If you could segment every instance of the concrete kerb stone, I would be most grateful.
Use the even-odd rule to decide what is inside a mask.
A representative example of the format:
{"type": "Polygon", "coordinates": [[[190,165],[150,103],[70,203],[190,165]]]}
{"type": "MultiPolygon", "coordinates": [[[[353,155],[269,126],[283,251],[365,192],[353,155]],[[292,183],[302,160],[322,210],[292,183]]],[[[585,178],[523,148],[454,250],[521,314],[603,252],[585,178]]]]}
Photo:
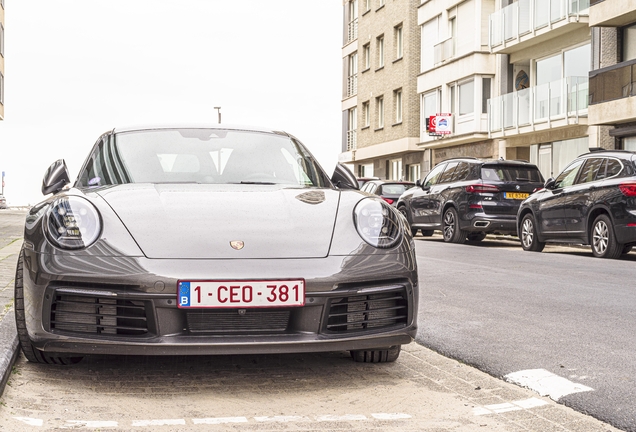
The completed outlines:
{"type": "Polygon", "coordinates": [[[1,396],[11,373],[12,368],[17,358],[19,350],[19,345],[15,321],[14,312],[12,308],[4,317],[0,322],[0,396],[1,396]]]}

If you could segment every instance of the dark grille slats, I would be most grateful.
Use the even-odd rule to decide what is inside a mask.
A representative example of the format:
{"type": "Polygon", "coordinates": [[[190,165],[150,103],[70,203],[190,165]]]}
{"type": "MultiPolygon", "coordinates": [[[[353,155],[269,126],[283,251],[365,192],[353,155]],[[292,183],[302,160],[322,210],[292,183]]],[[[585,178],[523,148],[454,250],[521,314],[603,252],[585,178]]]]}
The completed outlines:
{"type": "Polygon", "coordinates": [[[332,299],[330,303],[327,331],[332,332],[342,332],[361,331],[369,329],[376,329],[406,324],[408,317],[407,301],[404,289],[402,290],[376,294],[356,295],[347,297],[332,299]]]}
{"type": "Polygon", "coordinates": [[[273,310],[243,309],[241,314],[238,310],[212,311],[188,311],[187,316],[188,329],[191,333],[206,334],[270,334],[283,333],[287,331],[288,326],[291,313],[289,310],[273,310]]]}

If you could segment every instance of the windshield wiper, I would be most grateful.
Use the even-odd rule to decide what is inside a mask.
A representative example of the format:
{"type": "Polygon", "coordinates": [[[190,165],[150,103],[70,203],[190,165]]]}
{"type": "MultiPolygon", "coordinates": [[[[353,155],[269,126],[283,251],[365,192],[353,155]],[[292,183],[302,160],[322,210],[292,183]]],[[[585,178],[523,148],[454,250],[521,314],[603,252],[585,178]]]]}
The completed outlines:
{"type": "Polygon", "coordinates": [[[241,181],[240,184],[260,185],[274,185],[278,183],[269,182],[248,181],[241,181]]]}

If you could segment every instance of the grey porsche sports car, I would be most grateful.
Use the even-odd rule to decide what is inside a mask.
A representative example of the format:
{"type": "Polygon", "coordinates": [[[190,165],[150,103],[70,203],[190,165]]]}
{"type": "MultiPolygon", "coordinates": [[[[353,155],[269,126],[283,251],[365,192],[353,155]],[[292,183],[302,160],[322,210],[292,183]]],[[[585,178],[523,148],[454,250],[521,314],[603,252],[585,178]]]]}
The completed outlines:
{"type": "Polygon", "coordinates": [[[18,332],[23,354],[32,362],[70,364],[89,354],[197,355],[349,351],[355,361],[380,362],[397,360],[401,345],[410,343],[416,332],[418,296],[417,270],[413,239],[404,217],[384,201],[359,193],[356,178],[340,164],[330,179],[298,139],[280,131],[215,125],[191,127],[151,127],[115,129],[100,136],[71,187],[65,161],[56,161],[45,173],[41,192],[52,195],[31,209],[26,219],[24,242],[15,277],[15,307],[18,332]]]}

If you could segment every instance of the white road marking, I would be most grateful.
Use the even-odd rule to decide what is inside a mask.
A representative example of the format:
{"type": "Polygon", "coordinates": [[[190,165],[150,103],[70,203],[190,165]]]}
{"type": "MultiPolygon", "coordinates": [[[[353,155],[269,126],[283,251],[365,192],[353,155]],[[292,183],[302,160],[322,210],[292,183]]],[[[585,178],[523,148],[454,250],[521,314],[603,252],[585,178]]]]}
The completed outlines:
{"type": "Polygon", "coordinates": [[[536,392],[542,396],[547,396],[556,401],[565,396],[580,392],[593,391],[594,389],[568,380],[543,369],[536,369],[532,370],[526,370],[512,373],[504,376],[504,380],[530,389],[536,392]]]}
{"type": "Polygon", "coordinates": [[[132,426],[142,427],[151,426],[179,425],[185,425],[186,423],[184,419],[160,419],[156,420],[142,420],[132,421],[132,426]]]}
{"type": "Polygon", "coordinates": [[[493,404],[475,408],[473,410],[473,415],[481,415],[496,414],[533,408],[543,406],[548,404],[548,402],[535,398],[531,398],[529,399],[516,401],[509,403],[493,404]]]}
{"type": "Polygon", "coordinates": [[[218,424],[239,423],[245,423],[249,420],[245,417],[222,417],[220,418],[206,418],[192,419],[194,424],[218,424]]]}
{"type": "Polygon", "coordinates": [[[25,417],[15,417],[13,418],[24,423],[31,426],[43,426],[43,420],[41,419],[37,419],[25,417]]]}
{"type": "Polygon", "coordinates": [[[411,416],[407,414],[399,413],[374,413],[370,415],[379,420],[392,420],[403,419],[407,419],[411,418],[411,416]]]}
{"type": "Polygon", "coordinates": [[[343,415],[339,416],[335,415],[325,415],[321,416],[317,416],[315,420],[320,422],[327,421],[354,421],[367,420],[367,417],[364,415],[343,415]]]}
{"type": "Polygon", "coordinates": [[[312,421],[308,417],[304,416],[265,416],[261,417],[253,417],[258,422],[279,422],[283,423],[292,422],[301,422],[312,421]]]}
{"type": "Polygon", "coordinates": [[[73,420],[66,420],[67,425],[61,427],[65,429],[72,428],[84,427],[93,428],[118,427],[118,421],[95,421],[73,420]]]}

